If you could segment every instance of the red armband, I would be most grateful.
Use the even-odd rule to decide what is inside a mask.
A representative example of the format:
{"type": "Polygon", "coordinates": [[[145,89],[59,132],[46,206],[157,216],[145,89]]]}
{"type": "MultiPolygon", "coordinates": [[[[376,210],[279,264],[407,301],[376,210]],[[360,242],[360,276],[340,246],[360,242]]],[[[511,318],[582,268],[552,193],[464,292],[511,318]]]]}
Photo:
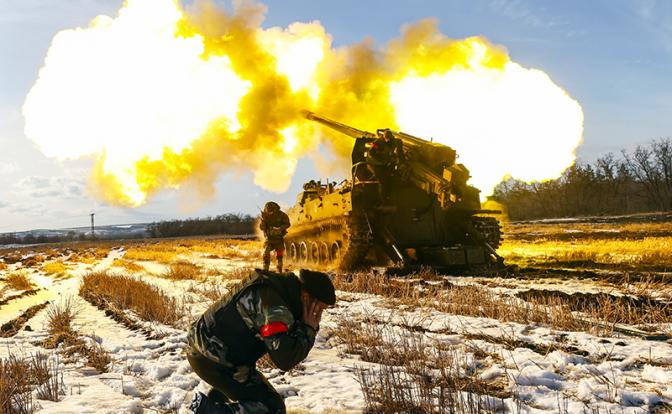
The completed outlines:
{"type": "Polygon", "coordinates": [[[273,322],[263,326],[260,330],[261,337],[267,337],[286,332],[288,331],[288,327],[285,323],[281,322],[273,322]]]}

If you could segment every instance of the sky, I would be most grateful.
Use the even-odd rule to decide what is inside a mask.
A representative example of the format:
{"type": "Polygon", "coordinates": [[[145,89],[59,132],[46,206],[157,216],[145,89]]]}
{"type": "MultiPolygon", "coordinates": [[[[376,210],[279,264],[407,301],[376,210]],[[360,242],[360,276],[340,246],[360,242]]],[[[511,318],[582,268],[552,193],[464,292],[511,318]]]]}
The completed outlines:
{"type": "MultiPolygon", "coordinates": [[[[369,37],[382,44],[399,35],[402,25],[428,17],[437,17],[442,32],[453,39],[482,34],[494,43],[505,47],[513,60],[525,66],[543,70],[582,105],[585,117],[584,142],[577,151],[578,158],[589,162],[607,153],[633,148],[657,138],[672,136],[672,0],[479,0],[348,0],[332,1],[310,0],[265,0],[268,10],[263,27],[284,26],[296,21],[309,22],[318,19],[332,37],[334,46],[348,45],[369,37]]],[[[41,68],[53,36],[61,30],[87,26],[90,20],[100,14],[115,16],[123,0],[0,0],[0,233],[30,229],[87,226],[90,212],[95,212],[98,224],[134,223],[237,212],[254,214],[270,198],[286,206],[293,204],[303,182],[319,176],[310,158],[301,160],[289,191],[282,194],[270,193],[254,185],[250,173],[225,174],[218,179],[214,198],[205,202],[192,202],[188,193],[172,190],[160,192],[145,205],[135,209],[112,206],[93,197],[86,188],[93,160],[84,159],[61,162],[45,157],[24,134],[21,107],[41,68]]]]}

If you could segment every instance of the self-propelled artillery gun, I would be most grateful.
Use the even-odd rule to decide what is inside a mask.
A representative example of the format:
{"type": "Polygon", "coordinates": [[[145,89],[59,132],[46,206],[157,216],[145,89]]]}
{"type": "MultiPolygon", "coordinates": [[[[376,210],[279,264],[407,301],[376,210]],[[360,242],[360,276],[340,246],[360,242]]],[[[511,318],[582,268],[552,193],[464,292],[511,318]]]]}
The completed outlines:
{"type": "Polygon", "coordinates": [[[497,218],[485,215],[499,212],[481,209],[479,190],[467,184],[469,172],[465,166],[456,162],[456,151],[447,146],[388,129],[378,130],[376,134],[362,130],[307,112],[306,118],[354,138],[351,178],[340,183],[312,181],[305,184],[296,204],[288,212],[292,224],[285,238],[286,255],[290,263],[344,269],[349,269],[372,266],[382,266],[411,269],[422,266],[437,268],[469,267],[501,263],[501,259],[496,250],[501,242],[501,229],[497,218]]]}

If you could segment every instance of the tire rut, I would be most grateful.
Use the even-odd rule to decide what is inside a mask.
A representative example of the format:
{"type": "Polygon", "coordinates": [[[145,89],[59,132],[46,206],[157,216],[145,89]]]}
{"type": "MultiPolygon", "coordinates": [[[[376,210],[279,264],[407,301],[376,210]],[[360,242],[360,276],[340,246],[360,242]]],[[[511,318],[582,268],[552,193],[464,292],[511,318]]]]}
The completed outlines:
{"type": "Polygon", "coordinates": [[[12,337],[16,335],[30,319],[34,317],[37,313],[45,308],[50,302],[49,301],[33,306],[29,308],[16,318],[0,326],[0,337],[5,338],[12,337]]]}

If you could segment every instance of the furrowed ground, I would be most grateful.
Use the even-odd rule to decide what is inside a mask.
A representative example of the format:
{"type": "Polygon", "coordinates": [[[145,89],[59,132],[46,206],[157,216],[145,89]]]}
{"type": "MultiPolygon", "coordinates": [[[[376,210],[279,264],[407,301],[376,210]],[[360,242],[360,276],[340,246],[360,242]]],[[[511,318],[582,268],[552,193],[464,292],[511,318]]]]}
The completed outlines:
{"type": "MultiPolygon", "coordinates": [[[[672,335],[672,218],[662,214],[607,218],[508,223],[505,227],[505,242],[500,251],[507,261],[506,269],[476,271],[458,276],[427,271],[401,278],[390,278],[372,273],[334,274],[339,299],[335,307],[326,311],[316,343],[307,360],[288,373],[281,372],[264,359],[259,367],[283,396],[291,413],[503,413],[619,413],[672,412],[672,346],[667,335],[672,335]]],[[[186,239],[68,244],[1,250],[0,268],[0,413],[101,412],[185,412],[193,391],[209,389],[192,371],[182,353],[189,323],[254,267],[260,266],[260,242],[222,239],[186,239]]]]}

